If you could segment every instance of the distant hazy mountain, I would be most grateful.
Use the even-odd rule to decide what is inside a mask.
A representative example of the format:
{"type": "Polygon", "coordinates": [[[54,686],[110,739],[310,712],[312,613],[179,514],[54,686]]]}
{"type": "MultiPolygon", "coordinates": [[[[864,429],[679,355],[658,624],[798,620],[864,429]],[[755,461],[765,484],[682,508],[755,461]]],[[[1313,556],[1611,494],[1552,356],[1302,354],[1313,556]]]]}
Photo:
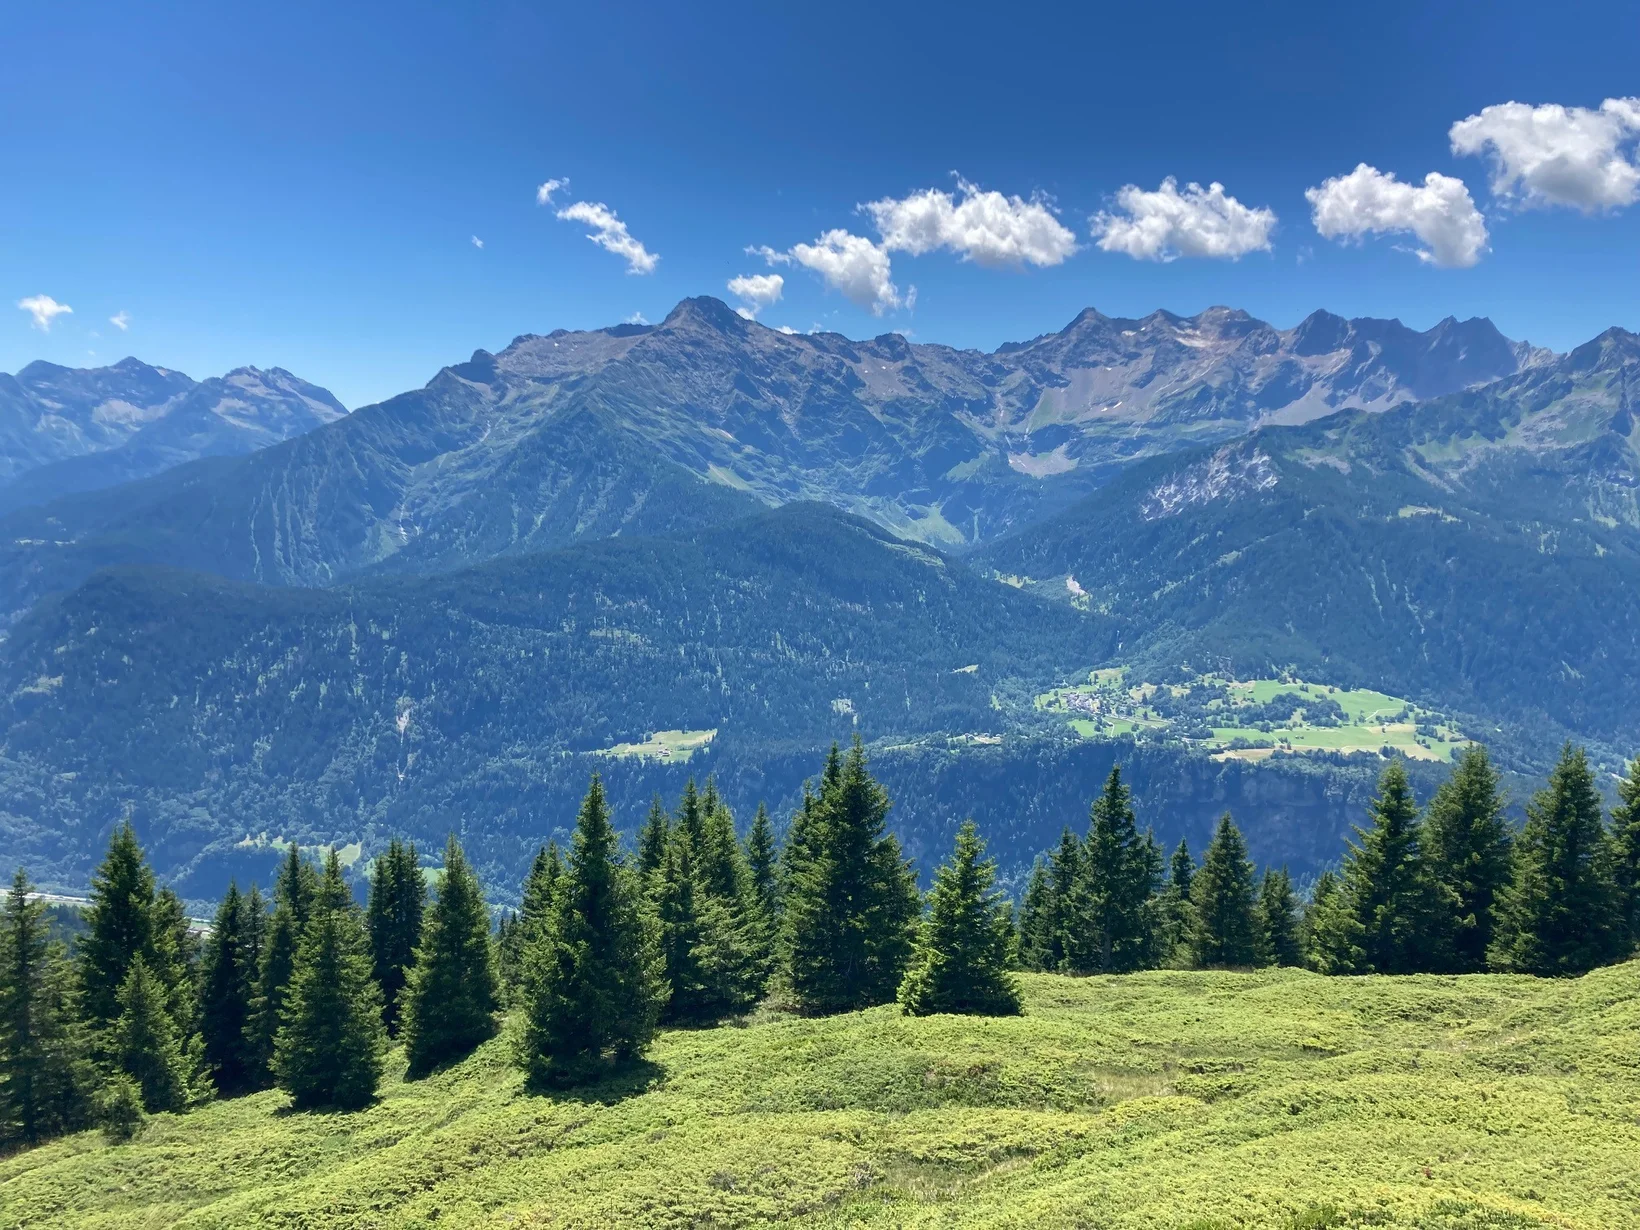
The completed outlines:
{"type": "Polygon", "coordinates": [[[1247,673],[1287,667],[1335,682],[1359,682],[1537,728],[1546,742],[1568,732],[1610,740],[1618,750],[1640,751],[1640,493],[1640,337],[1614,329],[1563,358],[1478,389],[1379,414],[1347,414],[1296,428],[1265,428],[1235,442],[1148,462],[1048,522],[985,548],[977,561],[1062,599],[1072,576],[1090,608],[1119,615],[1136,629],[1121,656],[1155,665],[1230,663],[1247,673]]]}
{"type": "Polygon", "coordinates": [[[175,465],[200,458],[246,454],[344,417],[346,409],[328,392],[277,368],[264,371],[248,366],[198,384],[185,375],[128,358],[108,368],[74,369],[37,361],[13,376],[0,374],[0,513],[63,496],[147,477],[175,465]]]}
{"type": "Polygon", "coordinates": [[[183,467],[141,484],[32,510],[0,522],[0,620],[107,562],[165,562],[273,584],[326,584],[368,571],[424,572],[606,535],[720,523],[758,505],[814,498],[871,518],[904,536],[953,547],[989,540],[1067,506],[1137,460],[1204,441],[1230,439],[1268,421],[1306,420],[1346,405],[1379,409],[1536,368],[1547,354],[1504,339],[1488,321],[1446,322],[1423,334],[1391,322],[1316,316],[1285,332],[1228,309],[1123,321],[1086,311],[1061,332],[988,354],[909,342],[895,333],[858,343],[834,334],[790,335],[747,321],[714,298],[684,300],[661,324],[528,337],[440,372],[428,385],[237,461],[183,467]]]}

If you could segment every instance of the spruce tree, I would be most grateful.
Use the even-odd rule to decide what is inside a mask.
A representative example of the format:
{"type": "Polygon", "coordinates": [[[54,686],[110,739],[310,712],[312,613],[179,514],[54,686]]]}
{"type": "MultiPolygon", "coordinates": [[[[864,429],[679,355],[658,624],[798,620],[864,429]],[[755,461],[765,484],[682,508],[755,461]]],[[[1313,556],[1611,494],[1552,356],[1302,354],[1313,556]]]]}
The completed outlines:
{"type": "Polygon", "coordinates": [[[296,843],[291,842],[275,882],[273,915],[267,924],[247,1033],[251,1087],[264,1089],[273,1083],[275,1042],[299,946],[318,891],[318,880],[310,864],[303,858],[296,843]]]}
{"type": "Polygon", "coordinates": [[[689,842],[680,835],[669,844],[661,865],[651,877],[651,901],[658,926],[657,938],[663,977],[670,992],[661,1018],[668,1021],[696,1021],[710,1019],[706,981],[700,965],[702,932],[693,855],[689,842]]]}
{"type": "Polygon", "coordinates": [[[199,989],[200,942],[177,894],[167,886],[156,893],[153,914],[153,954],[150,960],[150,970],[165,985],[169,1010],[184,1039],[196,1033],[199,989]]]}
{"type": "Polygon", "coordinates": [[[671,835],[671,821],[665,810],[660,795],[656,794],[652,799],[650,809],[638,839],[637,870],[647,880],[660,871],[665,860],[671,835]]]}
{"type": "Polygon", "coordinates": [[[1081,882],[1083,861],[1083,845],[1067,825],[1062,831],[1060,846],[1049,857],[1042,903],[1025,941],[1035,954],[1036,968],[1052,972],[1070,969],[1078,889],[1081,882]]]}
{"type": "Polygon", "coordinates": [[[212,931],[206,943],[201,974],[200,1021],[205,1068],[219,1095],[230,1096],[252,1089],[254,1063],[247,1030],[257,975],[252,909],[258,909],[242,895],[232,881],[218,909],[212,931]]]}
{"type": "Polygon", "coordinates": [[[1490,955],[1493,964],[1508,971],[1553,976],[1579,974],[1622,954],[1625,945],[1616,910],[1617,889],[1612,872],[1612,854],[1604,828],[1601,801],[1584,750],[1566,745],[1546,787],[1527,804],[1527,821],[1515,845],[1512,880],[1502,893],[1496,934],[1490,955]]]}
{"type": "Polygon", "coordinates": [[[551,919],[552,895],[562,867],[556,843],[539,847],[522,886],[520,911],[503,926],[499,951],[502,979],[509,992],[515,992],[522,984],[527,937],[535,933],[551,919]]]}
{"type": "Polygon", "coordinates": [[[150,971],[144,957],[139,953],[131,962],[117,998],[121,1012],[110,1032],[110,1052],[114,1067],[129,1076],[140,1088],[144,1109],[150,1113],[182,1110],[190,1099],[189,1064],[169,1008],[167,987],[150,971]]]}
{"type": "Polygon", "coordinates": [[[1610,836],[1614,887],[1616,896],[1618,924],[1623,934],[1620,952],[1628,955],[1640,950],[1640,757],[1629,765],[1627,775],[1617,784],[1621,804],[1613,810],[1610,836]]]}
{"type": "Polygon", "coordinates": [[[1009,970],[1014,940],[1012,917],[1007,903],[994,891],[995,863],[983,858],[984,848],[972,819],[960,828],[951,859],[938,869],[912,960],[897,996],[906,1013],[917,1015],[944,1013],[983,1015],[1014,1015],[1020,1011],[1019,990],[1009,970]]]}
{"type": "Polygon", "coordinates": [[[380,991],[373,979],[369,935],[345,882],[336,848],[331,848],[299,943],[275,1041],[274,1066],[280,1087],[290,1094],[296,1110],[319,1108],[359,1109],[374,1100],[381,1075],[386,1042],[380,991]]]}
{"type": "Polygon", "coordinates": [[[844,761],[833,747],[808,822],[813,829],[803,837],[805,851],[787,893],[782,937],[783,981],[794,1007],[810,1015],[841,1012],[893,1001],[911,953],[913,929],[920,907],[913,874],[902,857],[897,839],[884,831],[889,799],[867,770],[864,747],[857,735],[844,761]]]}
{"type": "Polygon", "coordinates": [[[1370,803],[1371,827],[1357,830],[1359,844],[1352,842],[1346,854],[1336,900],[1336,914],[1317,936],[1324,949],[1320,960],[1327,973],[1412,973],[1444,967],[1442,920],[1446,915],[1441,889],[1434,879],[1421,849],[1422,825],[1401,761],[1392,761],[1380,775],[1378,796],[1370,803]]]}
{"type": "Polygon", "coordinates": [[[762,919],[763,930],[766,937],[772,937],[780,913],[778,866],[778,850],[772,824],[766,806],[760,802],[747,838],[745,854],[750,882],[750,889],[762,919]]]}
{"type": "Polygon", "coordinates": [[[154,917],[156,897],[154,876],[137,841],[129,820],[116,828],[105,858],[94,874],[86,916],[87,930],[77,943],[77,959],[84,1017],[95,1031],[110,1027],[120,1014],[119,995],[133,962],[139,955],[148,963],[155,959],[154,917]]]}
{"type": "Polygon", "coordinates": [[[415,846],[393,838],[373,869],[367,912],[367,926],[370,936],[374,977],[382,993],[385,1026],[390,1036],[397,1036],[400,1028],[401,996],[422,935],[426,890],[415,846]]]}
{"type": "Polygon", "coordinates": [[[427,911],[414,963],[405,986],[402,1029],[410,1076],[420,1076],[449,1061],[461,1058],[494,1034],[499,991],[491,942],[489,913],[479,881],[453,832],[448,839],[437,897],[427,911]]]}
{"type": "Polygon", "coordinates": [[[49,941],[44,902],[30,898],[32,888],[23,869],[19,866],[0,917],[0,1147],[15,1140],[30,1143],[84,1127],[89,1115],[92,1076],[77,1012],[73,973],[60,944],[49,941]]]}
{"type": "Polygon", "coordinates": [[[1159,902],[1159,954],[1164,965],[1177,966],[1190,964],[1193,960],[1194,905],[1191,897],[1196,866],[1185,839],[1181,838],[1169,861],[1168,877],[1159,902]]]}
{"type": "Polygon", "coordinates": [[[1044,918],[1048,905],[1049,886],[1046,859],[1040,853],[1033,862],[1022,903],[1018,921],[1019,944],[1018,951],[1019,961],[1022,967],[1029,970],[1042,970],[1045,954],[1040,946],[1044,929],[1044,918]]]}
{"type": "Polygon", "coordinates": [[[1260,884],[1257,923],[1260,931],[1259,964],[1283,967],[1301,967],[1304,963],[1304,952],[1300,932],[1299,909],[1287,869],[1266,869],[1260,884]]]}
{"type": "Polygon", "coordinates": [[[1486,968],[1487,954],[1494,935],[1496,902],[1510,875],[1510,831],[1504,816],[1498,777],[1483,747],[1475,743],[1464,750],[1450,776],[1437,790],[1428,807],[1424,825],[1424,850],[1433,876],[1442,889],[1446,963],[1451,972],[1478,972],[1486,968]]]}
{"type": "Polygon", "coordinates": [[[1154,890],[1156,852],[1138,830],[1128,789],[1121,779],[1120,766],[1113,766],[1104,788],[1092,806],[1089,831],[1083,846],[1067,945],[1066,965],[1077,972],[1127,972],[1150,965],[1154,947],[1153,916],[1148,904],[1154,890]]]}
{"type": "Polygon", "coordinates": [[[636,1059],[649,1045],[666,995],[652,922],[642,906],[640,876],[621,860],[600,778],[594,775],[580,810],[570,856],[554,895],[552,922],[529,940],[525,963],[525,1020],[518,1057],[533,1084],[571,1084],[600,1075],[611,1060],[618,1063],[636,1059]]]}
{"type": "Polygon", "coordinates": [[[1258,964],[1260,929],[1256,920],[1254,873],[1245,842],[1228,811],[1222,815],[1192,883],[1193,924],[1192,953],[1195,965],[1206,967],[1246,967],[1258,964]]]}

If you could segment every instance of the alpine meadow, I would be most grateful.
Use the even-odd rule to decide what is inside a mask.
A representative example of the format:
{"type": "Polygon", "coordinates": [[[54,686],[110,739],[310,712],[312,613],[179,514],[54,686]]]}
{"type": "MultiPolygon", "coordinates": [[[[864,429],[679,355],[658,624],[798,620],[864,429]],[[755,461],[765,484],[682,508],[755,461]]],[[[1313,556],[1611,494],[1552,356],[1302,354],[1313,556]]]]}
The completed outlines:
{"type": "Polygon", "coordinates": [[[0,1230],[406,1230],[1013,1227],[1026,1230],[1640,1230],[1640,86],[1640,10],[1621,4],[1325,7],[871,5],[394,5],[371,0],[193,11],[68,0],[17,12],[0,109],[16,191],[1,194],[0,555],[0,1230]]]}

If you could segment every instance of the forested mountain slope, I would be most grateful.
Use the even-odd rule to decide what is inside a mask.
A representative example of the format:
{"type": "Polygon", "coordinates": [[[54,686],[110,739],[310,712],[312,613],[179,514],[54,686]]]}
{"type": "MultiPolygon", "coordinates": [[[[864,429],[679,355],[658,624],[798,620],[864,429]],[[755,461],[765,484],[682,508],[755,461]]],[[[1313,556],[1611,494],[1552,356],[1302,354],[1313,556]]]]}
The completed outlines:
{"type": "Polygon", "coordinates": [[[978,562],[1064,598],[1071,577],[1091,607],[1119,616],[1137,630],[1121,654],[1154,667],[1227,663],[1246,674],[1286,667],[1336,683],[1363,683],[1528,725],[1546,723],[1545,744],[1568,730],[1632,745],[1639,737],[1640,618],[1631,599],[1640,586],[1640,440],[1634,429],[1640,378],[1640,339],[1615,329],[1558,361],[1481,389],[1377,415],[1345,414],[1299,428],[1270,428],[1233,443],[1139,466],[1063,515],[983,551],[978,562]]]}

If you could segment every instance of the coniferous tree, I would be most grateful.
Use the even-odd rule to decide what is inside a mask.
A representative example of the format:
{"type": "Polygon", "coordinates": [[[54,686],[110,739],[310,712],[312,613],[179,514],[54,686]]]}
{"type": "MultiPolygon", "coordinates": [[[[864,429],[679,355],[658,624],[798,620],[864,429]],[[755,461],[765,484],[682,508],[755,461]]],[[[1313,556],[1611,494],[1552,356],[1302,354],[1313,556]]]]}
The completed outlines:
{"type": "Polygon", "coordinates": [[[232,882],[217,912],[212,931],[206,943],[201,972],[200,1021],[205,1069],[219,1094],[228,1097],[252,1089],[254,1063],[247,1029],[255,990],[257,971],[252,915],[253,905],[232,882]]]}
{"type": "Polygon", "coordinates": [[[119,994],[133,961],[139,956],[151,963],[156,957],[154,928],[156,895],[154,877],[137,842],[133,828],[127,820],[114,831],[106,857],[94,874],[86,917],[87,931],[77,942],[77,959],[84,1017],[93,1030],[107,1030],[120,1015],[119,994]]]}
{"type": "Polygon", "coordinates": [[[1083,845],[1067,945],[1067,967],[1079,972],[1125,972],[1142,968],[1151,962],[1154,945],[1154,917],[1149,905],[1155,886],[1157,855],[1153,842],[1140,835],[1126,785],[1122,782],[1119,765],[1113,767],[1103,790],[1092,806],[1089,832],[1083,845]]]}
{"type": "Polygon", "coordinates": [[[1338,878],[1330,868],[1323,870],[1313,886],[1310,900],[1303,905],[1300,917],[1300,942],[1306,966],[1324,973],[1348,972],[1332,968],[1332,952],[1347,950],[1351,945],[1339,934],[1348,930],[1339,903],[1338,878]]]}
{"type": "Polygon", "coordinates": [[[1019,990],[1010,970],[1014,938],[1010,907],[994,892],[995,862],[983,859],[984,848],[972,819],[960,828],[951,860],[938,869],[912,960],[898,992],[899,1003],[910,1014],[956,1013],[979,1015],[1016,1015],[1020,1010],[1019,990]]]}
{"type": "Polygon", "coordinates": [[[1628,774],[1617,784],[1621,803],[1612,812],[1611,842],[1613,879],[1617,906],[1618,924],[1624,934],[1619,955],[1633,953],[1640,948],[1640,757],[1628,766],[1628,774]]]}
{"type": "Polygon", "coordinates": [[[1040,853],[1034,860],[1025,891],[1018,920],[1018,956],[1022,968],[1038,971],[1043,968],[1044,954],[1040,945],[1044,929],[1044,917],[1048,906],[1049,888],[1046,859],[1040,853]]]}
{"type": "Polygon", "coordinates": [[[60,944],[49,941],[44,902],[29,898],[33,888],[19,866],[0,917],[0,1146],[15,1140],[30,1143],[84,1127],[90,1111],[89,1095],[93,1081],[77,1011],[73,973],[60,944]]]}
{"type": "Polygon", "coordinates": [[[779,916],[778,850],[772,824],[766,806],[760,802],[747,838],[745,854],[750,882],[750,890],[764,921],[765,935],[771,937],[779,916]]]}
{"type": "Polygon", "coordinates": [[[804,836],[805,852],[787,892],[782,941],[785,987],[794,1005],[802,1012],[818,1014],[847,1011],[893,1000],[911,953],[912,935],[920,907],[913,874],[902,857],[898,841],[884,830],[889,798],[867,770],[864,746],[857,735],[844,761],[833,747],[809,821],[813,831],[804,836]]]}
{"type": "Polygon", "coordinates": [[[275,1039],[274,1066],[280,1087],[291,1094],[296,1109],[327,1107],[358,1109],[375,1099],[381,1075],[386,1042],[380,991],[373,980],[370,941],[361,915],[344,880],[337,850],[331,848],[301,936],[275,1039]]]}
{"type": "Polygon", "coordinates": [[[275,883],[273,917],[268,921],[248,1030],[252,1087],[265,1088],[273,1082],[275,1043],[282,1018],[284,1002],[295,966],[297,952],[320,885],[312,866],[303,858],[296,843],[291,842],[275,883]]]}
{"type": "Polygon", "coordinates": [[[525,964],[525,1021],[519,1059],[533,1083],[574,1083],[599,1074],[611,1059],[621,1063],[638,1057],[649,1046],[666,994],[653,925],[642,905],[639,875],[621,860],[600,779],[595,774],[580,810],[570,857],[554,893],[552,921],[529,941],[525,964]]]}
{"type": "Polygon", "coordinates": [[[681,834],[669,844],[660,867],[651,877],[651,900],[658,925],[658,943],[663,977],[670,991],[662,1016],[667,1021],[696,1021],[710,1018],[706,980],[700,964],[702,932],[693,851],[681,834]]]}
{"type": "Polygon", "coordinates": [[[509,991],[514,993],[522,984],[525,952],[529,938],[551,919],[552,897],[562,866],[556,843],[539,847],[522,887],[520,911],[504,926],[499,947],[502,979],[509,991]]]}
{"type": "Polygon", "coordinates": [[[166,988],[168,1009],[184,1040],[197,1032],[194,1027],[198,1011],[198,984],[200,957],[200,939],[193,931],[180,898],[168,887],[159,890],[155,897],[152,932],[154,941],[150,969],[166,988]]]}
{"type": "Polygon", "coordinates": [[[1061,971],[1069,969],[1073,944],[1072,932],[1076,922],[1077,895],[1083,871],[1083,848],[1073,831],[1068,826],[1063,829],[1059,847],[1049,856],[1043,900],[1026,941],[1035,956],[1035,968],[1046,971],[1061,971]]]}
{"type": "Polygon", "coordinates": [[[423,933],[426,890],[415,846],[394,838],[373,869],[367,912],[367,926],[371,942],[373,974],[383,998],[384,1024],[390,1036],[397,1037],[400,1028],[401,1000],[408,973],[416,959],[416,949],[423,933]]]}
{"type": "Polygon", "coordinates": [[[1527,804],[1527,821],[1515,845],[1512,879],[1502,893],[1491,959],[1496,967],[1517,972],[1556,976],[1581,973],[1621,954],[1625,938],[1619,931],[1611,856],[1593,772],[1582,749],[1566,745],[1546,787],[1527,804]]]}
{"type": "Polygon", "coordinates": [[[640,831],[638,845],[637,870],[646,880],[660,871],[665,860],[671,835],[671,820],[665,811],[660,795],[656,794],[652,799],[650,809],[644,825],[640,831]]]}
{"type": "Polygon", "coordinates": [[[1298,967],[1304,965],[1304,952],[1301,938],[1298,905],[1287,869],[1266,869],[1260,884],[1257,922],[1260,934],[1259,964],[1283,967],[1298,967]]]}
{"type": "Polygon", "coordinates": [[[1321,962],[1327,973],[1411,973],[1444,967],[1441,921],[1446,915],[1441,888],[1433,879],[1421,848],[1422,826],[1402,762],[1395,760],[1384,769],[1379,780],[1379,795],[1370,803],[1371,828],[1357,828],[1359,844],[1352,843],[1346,854],[1336,899],[1317,938],[1322,947],[1321,962]]]}
{"type": "Polygon", "coordinates": [[[1228,811],[1222,815],[1192,884],[1194,964],[1204,967],[1246,967],[1258,964],[1260,931],[1256,918],[1254,868],[1248,857],[1245,842],[1228,811]]]}
{"type": "Polygon", "coordinates": [[[114,1066],[133,1080],[140,1089],[144,1108],[149,1113],[182,1110],[190,1098],[190,1064],[185,1054],[169,1009],[167,987],[149,969],[145,958],[139,953],[131,962],[117,998],[121,1011],[110,1032],[110,1053],[114,1066]]]}
{"type": "Polygon", "coordinates": [[[1195,863],[1185,840],[1181,839],[1170,858],[1167,881],[1158,904],[1160,958],[1164,965],[1177,966],[1190,964],[1193,960],[1194,907],[1191,894],[1195,875],[1195,863]]]}
{"type": "Polygon", "coordinates": [[[491,943],[489,916],[481,886],[453,832],[446,843],[443,874],[437,896],[426,912],[415,960],[404,988],[402,1029],[410,1076],[421,1076],[439,1065],[466,1055],[495,1032],[495,1013],[499,1007],[499,989],[491,943]]]}
{"type": "Polygon", "coordinates": [[[1493,939],[1497,898],[1510,877],[1510,831],[1504,816],[1497,774],[1483,747],[1474,743],[1463,752],[1450,776],[1437,790],[1428,807],[1424,825],[1424,848],[1432,876],[1442,888],[1445,918],[1444,948],[1451,972],[1477,972],[1486,968],[1487,954],[1493,939]]]}

